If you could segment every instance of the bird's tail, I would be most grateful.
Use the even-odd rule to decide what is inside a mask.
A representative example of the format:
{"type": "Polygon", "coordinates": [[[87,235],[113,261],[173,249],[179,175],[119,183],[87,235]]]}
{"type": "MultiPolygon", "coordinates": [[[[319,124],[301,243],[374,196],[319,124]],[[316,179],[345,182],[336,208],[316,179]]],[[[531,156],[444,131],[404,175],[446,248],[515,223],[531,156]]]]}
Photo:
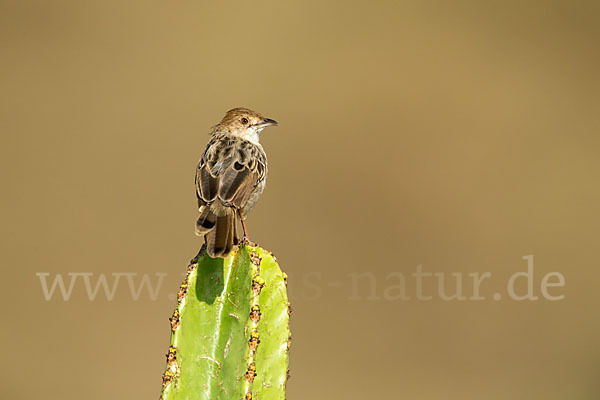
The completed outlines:
{"type": "Polygon", "coordinates": [[[226,257],[233,249],[234,244],[235,214],[229,213],[219,216],[212,212],[209,207],[202,207],[200,215],[196,223],[196,234],[200,236],[205,235],[208,254],[212,257],[226,257]]]}
{"type": "Polygon", "coordinates": [[[196,223],[195,233],[199,236],[203,236],[214,228],[217,220],[217,217],[211,210],[208,206],[202,206],[200,209],[200,215],[196,223]]]}

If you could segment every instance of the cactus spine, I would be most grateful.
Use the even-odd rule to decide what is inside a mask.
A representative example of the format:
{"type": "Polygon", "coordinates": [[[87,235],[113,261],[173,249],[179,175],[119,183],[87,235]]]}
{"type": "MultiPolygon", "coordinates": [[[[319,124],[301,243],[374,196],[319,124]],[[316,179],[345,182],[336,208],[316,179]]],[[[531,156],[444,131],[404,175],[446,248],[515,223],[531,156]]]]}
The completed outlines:
{"type": "Polygon", "coordinates": [[[191,261],[179,292],[177,306],[171,318],[171,342],[167,356],[167,364],[163,379],[161,400],[180,400],[184,399],[223,400],[281,400],[285,399],[285,387],[288,376],[289,349],[290,343],[289,319],[290,309],[286,291],[287,277],[280,269],[273,255],[260,247],[238,246],[227,258],[211,258],[203,252],[191,261]]]}

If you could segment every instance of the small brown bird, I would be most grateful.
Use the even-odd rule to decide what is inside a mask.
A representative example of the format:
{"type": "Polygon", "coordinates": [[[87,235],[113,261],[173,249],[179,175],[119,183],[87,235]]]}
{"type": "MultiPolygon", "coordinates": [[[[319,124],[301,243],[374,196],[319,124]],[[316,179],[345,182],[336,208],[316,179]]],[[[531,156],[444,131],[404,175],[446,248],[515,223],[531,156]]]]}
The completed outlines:
{"type": "Polygon", "coordinates": [[[236,213],[241,220],[245,240],[249,240],[245,221],[245,217],[258,200],[264,189],[267,175],[267,158],[265,152],[259,142],[259,135],[265,127],[279,125],[275,120],[266,118],[255,112],[245,108],[236,108],[228,111],[220,123],[212,128],[211,138],[204,151],[196,169],[195,183],[200,215],[196,223],[196,235],[205,237],[208,254],[212,257],[225,257],[232,251],[236,234],[236,213]]]}

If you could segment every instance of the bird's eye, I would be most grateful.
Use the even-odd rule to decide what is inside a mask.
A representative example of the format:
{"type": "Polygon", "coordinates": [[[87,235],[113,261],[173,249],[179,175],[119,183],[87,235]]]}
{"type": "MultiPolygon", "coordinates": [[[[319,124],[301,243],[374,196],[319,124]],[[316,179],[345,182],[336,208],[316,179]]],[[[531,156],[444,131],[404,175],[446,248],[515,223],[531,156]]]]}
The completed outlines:
{"type": "Polygon", "coordinates": [[[241,123],[245,125],[249,123],[247,122],[249,122],[247,118],[245,118],[245,117],[241,119],[241,123]]]}

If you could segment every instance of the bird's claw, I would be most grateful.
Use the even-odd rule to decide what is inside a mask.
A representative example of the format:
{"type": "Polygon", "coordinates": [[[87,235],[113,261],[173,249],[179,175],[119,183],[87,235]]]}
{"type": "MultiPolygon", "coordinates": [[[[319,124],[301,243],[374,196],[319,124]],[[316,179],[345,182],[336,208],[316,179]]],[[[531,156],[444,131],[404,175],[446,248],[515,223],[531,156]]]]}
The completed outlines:
{"type": "Polygon", "coordinates": [[[241,245],[255,247],[257,247],[257,244],[251,241],[250,240],[248,237],[244,236],[241,241],[241,245]]]}

